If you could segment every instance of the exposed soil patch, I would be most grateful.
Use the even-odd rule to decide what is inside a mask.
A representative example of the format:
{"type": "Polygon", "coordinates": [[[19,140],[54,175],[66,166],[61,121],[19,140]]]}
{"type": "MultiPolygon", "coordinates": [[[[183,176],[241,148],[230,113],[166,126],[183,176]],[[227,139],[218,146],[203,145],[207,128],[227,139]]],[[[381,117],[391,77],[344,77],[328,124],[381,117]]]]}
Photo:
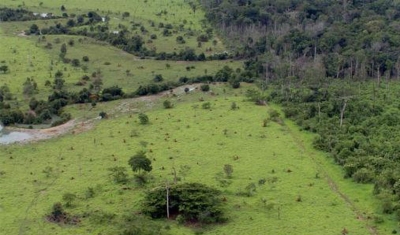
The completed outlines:
{"type": "MultiPolygon", "coordinates": [[[[19,141],[14,141],[6,144],[16,143],[23,144],[29,143],[52,138],[55,138],[68,133],[77,134],[90,130],[94,127],[94,122],[97,118],[84,121],[80,121],[76,119],[71,120],[63,124],[58,126],[45,129],[28,129],[11,127],[7,127],[7,130],[12,133],[13,132],[24,133],[29,134],[30,138],[25,138],[19,141]]],[[[131,112],[135,110],[135,102],[142,102],[146,103],[146,108],[153,108],[154,102],[161,98],[170,96],[174,94],[179,97],[180,95],[185,94],[185,88],[189,88],[190,92],[196,90],[202,84],[193,84],[191,85],[186,85],[175,88],[171,90],[162,92],[158,94],[123,100],[121,103],[110,111],[109,110],[109,114],[114,116],[121,113],[131,112]]]]}

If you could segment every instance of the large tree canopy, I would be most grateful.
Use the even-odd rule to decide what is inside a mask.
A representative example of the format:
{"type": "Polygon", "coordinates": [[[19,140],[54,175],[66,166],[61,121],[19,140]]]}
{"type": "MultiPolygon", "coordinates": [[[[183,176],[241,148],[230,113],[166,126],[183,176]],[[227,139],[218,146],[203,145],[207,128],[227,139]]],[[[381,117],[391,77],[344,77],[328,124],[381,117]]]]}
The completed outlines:
{"type": "Polygon", "coordinates": [[[168,207],[170,215],[178,215],[183,221],[180,222],[188,221],[193,222],[208,223],[223,222],[227,220],[223,217],[222,200],[220,197],[220,191],[199,183],[185,183],[183,184],[173,185],[167,188],[165,187],[159,187],[152,190],[147,193],[144,203],[143,212],[154,218],[162,218],[167,216],[167,202],[166,195],[168,189],[169,207],[168,207]]]}
{"type": "Polygon", "coordinates": [[[128,162],[134,172],[139,172],[139,174],[141,170],[148,172],[152,171],[151,160],[147,158],[145,152],[143,151],[139,151],[133,156],[129,159],[129,162],[128,162]]]}

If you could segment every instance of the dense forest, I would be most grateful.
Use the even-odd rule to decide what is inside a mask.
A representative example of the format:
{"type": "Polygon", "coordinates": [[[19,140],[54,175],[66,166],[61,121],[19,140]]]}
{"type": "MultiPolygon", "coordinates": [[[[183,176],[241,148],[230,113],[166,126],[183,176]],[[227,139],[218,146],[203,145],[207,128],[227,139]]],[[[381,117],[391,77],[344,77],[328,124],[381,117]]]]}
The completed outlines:
{"type": "Polygon", "coordinates": [[[246,73],[258,77],[262,91],[249,91],[247,95],[252,100],[260,104],[263,99],[283,105],[285,116],[293,120],[304,130],[314,132],[317,136],[314,141],[315,148],[328,152],[339,165],[343,166],[344,176],[360,183],[371,183],[375,185],[373,194],[382,200],[382,211],[389,214],[396,213],[400,218],[400,185],[399,142],[400,108],[397,79],[400,75],[399,45],[400,5],[394,1],[299,1],[239,0],[235,1],[221,0],[200,0],[201,4],[207,12],[206,16],[220,31],[227,43],[230,44],[237,58],[246,58],[245,69],[246,73]],[[267,87],[272,88],[270,93],[263,92],[267,87]]]}
{"type": "Polygon", "coordinates": [[[217,0],[200,0],[201,4],[207,11],[206,16],[222,33],[226,38],[226,42],[234,46],[238,40],[242,43],[236,47],[236,56],[247,58],[265,54],[263,60],[268,68],[268,77],[273,78],[292,76],[303,78],[317,72],[328,77],[340,78],[363,79],[367,77],[373,77],[379,80],[382,76],[399,78],[400,73],[399,48],[399,37],[398,32],[400,25],[400,5],[394,1],[302,1],[294,0],[290,1],[250,0],[225,1],[217,0]]]}

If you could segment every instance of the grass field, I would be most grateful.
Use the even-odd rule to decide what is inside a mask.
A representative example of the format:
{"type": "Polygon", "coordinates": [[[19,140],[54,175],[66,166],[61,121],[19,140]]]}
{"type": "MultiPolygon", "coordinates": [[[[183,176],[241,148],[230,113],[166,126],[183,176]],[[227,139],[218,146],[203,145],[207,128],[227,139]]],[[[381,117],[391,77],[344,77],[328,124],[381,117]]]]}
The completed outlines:
{"type": "MultiPolygon", "coordinates": [[[[173,182],[173,167],[182,182],[199,182],[220,189],[225,200],[224,205],[228,219],[228,223],[215,225],[203,229],[195,226],[183,226],[172,220],[157,220],[154,224],[162,226],[171,234],[278,234],[337,235],[345,229],[352,235],[377,234],[390,234],[394,230],[400,231],[398,223],[381,213],[378,201],[371,196],[372,185],[359,184],[343,179],[343,172],[324,154],[312,148],[313,135],[301,131],[291,122],[283,119],[283,124],[271,121],[263,128],[263,120],[269,117],[269,110],[281,108],[274,106],[257,106],[245,100],[244,93],[253,85],[242,84],[241,88],[233,90],[226,84],[212,85],[209,94],[196,89],[186,95],[182,87],[174,89],[176,96],[154,96],[100,103],[94,108],[90,104],[72,105],[65,108],[78,123],[74,130],[60,137],[28,144],[0,145],[0,234],[120,234],[125,225],[124,216],[138,214],[146,191],[166,182],[173,182]],[[145,150],[153,163],[152,180],[143,188],[133,182],[133,173],[129,170],[129,183],[122,185],[113,182],[108,171],[109,167],[120,166],[129,168],[128,159],[139,150],[145,150]],[[64,193],[75,193],[77,198],[68,212],[81,218],[80,224],[75,226],[58,225],[45,220],[53,204],[62,201],[64,193]],[[234,171],[229,185],[221,186],[224,164],[232,165],[234,171]],[[150,119],[150,125],[140,125],[137,118],[138,112],[146,112],[150,119]],[[162,102],[167,98],[174,103],[174,109],[164,109],[162,102]],[[107,112],[111,118],[101,120],[95,119],[101,111],[107,112]],[[256,186],[251,196],[244,196],[250,183],[256,186]],[[202,109],[204,102],[210,102],[211,110],[202,109]],[[87,197],[88,188],[93,188],[94,197],[87,197]],[[240,107],[236,110],[231,110],[232,101],[240,107]]],[[[78,91],[84,87],[74,85],[84,75],[90,76],[92,72],[101,71],[104,87],[116,85],[131,93],[141,85],[150,83],[156,74],[162,74],[165,81],[175,81],[184,76],[191,77],[214,73],[226,65],[234,69],[242,67],[243,61],[212,61],[200,62],[143,60],[104,43],[80,36],[49,35],[45,37],[17,35],[34,22],[2,23],[0,25],[0,62],[4,61],[11,69],[7,74],[0,74],[0,86],[7,83],[15,97],[14,102],[26,108],[29,98],[22,95],[22,85],[27,78],[34,78],[38,85],[39,93],[33,96],[44,100],[53,90],[45,85],[46,80],[53,81],[55,72],[62,70],[68,91],[78,91]],[[73,38],[75,44],[67,47],[67,57],[74,60],[87,56],[91,59],[82,63],[84,68],[62,63],[59,59],[60,46],[73,38]],[[52,49],[46,49],[47,42],[52,44],[52,49]]],[[[151,31],[143,35],[147,40],[150,34],[156,33],[159,38],[145,45],[157,47],[157,51],[178,51],[186,46],[194,47],[198,54],[211,46],[214,52],[226,50],[217,35],[198,49],[196,35],[203,33],[204,12],[199,9],[193,10],[185,0],[142,0],[138,1],[120,0],[115,2],[103,0],[25,1],[2,0],[0,6],[14,7],[21,6],[36,12],[51,12],[61,14],[60,6],[64,5],[69,13],[82,14],[92,10],[111,17],[110,25],[115,28],[119,23],[129,25],[130,21],[139,22],[151,31]],[[169,37],[161,37],[159,29],[150,27],[150,21],[180,26],[186,18],[184,29],[169,37]],[[184,45],[178,45],[174,39],[190,28],[196,32],[184,45]],[[127,10],[131,16],[122,20],[121,14],[127,10]],[[212,44],[211,40],[218,40],[217,46],[212,44]],[[167,14],[155,15],[165,10],[167,14]]],[[[55,23],[49,20],[35,22],[42,25],[55,23]]]]}
{"type": "MultiPolygon", "coordinates": [[[[268,116],[268,108],[243,101],[243,97],[224,94],[221,88],[214,88],[218,96],[196,93],[182,97],[181,101],[173,100],[176,107],[172,109],[162,109],[161,100],[152,102],[154,110],[146,112],[152,121],[150,125],[140,125],[135,114],[145,109],[149,102],[142,103],[132,100],[115,102],[114,107],[122,106],[127,107],[126,113],[110,119],[97,122],[92,130],[79,134],[70,134],[60,138],[22,146],[17,145],[1,147],[2,171],[0,195],[3,200],[0,207],[3,224],[1,234],[34,234],[38,233],[71,234],[115,234],[120,227],[94,223],[94,214],[100,211],[115,214],[114,224],[120,224],[122,214],[139,212],[143,190],[132,182],[127,185],[130,190],[122,190],[123,186],[112,183],[107,168],[115,166],[128,166],[127,161],[136,151],[144,149],[153,161],[152,182],[146,187],[151,188],[168,180],[173,181],[172,168],[181,169],[186,165],[190,170],[177,173],[183,182],[199,182],[219,188],[227,199],[226,206],[229,223],[214,226],[207,230],[207,234],[322,234],[339,234],[344,227],[352,234],[368,234],[368,227],[374,225],[373,219],[357,219],[357,211],[366,218],[375,216],[375,206],[370,198],[363,198],[371,190],[371,186],[361,186],[342,179],[340,169],[331,166],[323,154],[311,149],[309,140],[291,124],[283,125],[272,122],[266,127],[262,127],[262,120],[268,116]],[[46,222],[44,215],[49,212],[53,203],[61,200],[63,193],[74,192],[79,198],[69,212],[80,215],[87,215],[79,226],[59,226],[46,222]],[[223,170],[224,164],[231,164],[234,170],[232,182],[228,187],[221,187],[216,178],[223,170]],[[249,183],[255,183],[257,188],[253,197],[239,196],[249,183]],[[199,96],[212,104],[211,110],[201,109],[201,102],[194,102],[199,96]],[[95,187],[95,198],[85,199],[85,193],[88,187],[95,187]],[[53,167],[53,174],[48,177],[42,172],[47,167],[53,167]],[[240,109],[230,110],[231,102],[236,102],[240,109]],[[338,187],[333,189],[327,176],[337,183],[338,187]],[[352,205],[345,201],[340,193],[347,195],[352,205]],[[257,183],[262,179],[267,180],[263,186],[257,183]],[[137,134],[131,138],[132,131],[137,134]]],[[[191,229],[177,226],[175,222],[158,221],[171,226],[171,234],[191,234],[191,229]]],[[[386,231],[392,225],[387,224],[381,228],[386,231]]]]}
{"type": "Polygon", "coordinates": [[[54,81],[54,74],[58,71],[63,71],[66,84],[66,89],[73,91],[79,91],[84,87],[74,85],[85,75],[90,76],[92,72],[102,71],[103,88],[117,85],[123,88],[125,92],[134,92],[139,86],[151,83],[155,75],[161,74],[165,81],[172,81],[176,82],[181,76],[192,77],[209,74],[212,75],[226,65],[234,69],[242,67],[242,61],[212,61],[198,62],[176,61],[143,60],[101,42],[97,42],[88,38],[72,36],[47,36],[45,40],[38,42],[39,36],[33,37],[10,36],[0,35],[2,42],[2,47],[0,47],[0,61],[5,61],[11,71],[5,74],[0,74],[0,80],[2,84],[7,84],[17,100],[24,101],[22,100],[31,98],[23,96],[22,92],[24,83],[28,77],[34,79],[38,85],[38,92],[35,97],[41,99],[46,99],[48,95],[52,92],[52,88],[45,86],[46,81],[54,81]],[[69,64],[65,64],[60,61],[59,56],[60,48],[63,43],[67,43],[71,39],[75,41],[74,46],[67,46],[67,57],[71,59],[82,59],[83,56],[89,56],[89,62],[82,62],[80,63],[87,68],[74,67],[69,64]],[[49,42],[53,44],[53,49],[46,49],[45,46],[49,42]]]}

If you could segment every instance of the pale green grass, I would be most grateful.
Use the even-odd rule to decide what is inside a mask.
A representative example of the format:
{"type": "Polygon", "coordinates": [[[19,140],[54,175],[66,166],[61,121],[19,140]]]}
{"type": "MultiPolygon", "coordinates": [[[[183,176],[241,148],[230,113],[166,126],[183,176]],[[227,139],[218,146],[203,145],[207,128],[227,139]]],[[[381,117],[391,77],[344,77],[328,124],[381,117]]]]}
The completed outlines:
{"type": "MultiPolygon", "coordinates": [[[[158,28],[158,23],[152,28],[150,23],[141,19],[136,19],[132,20],[137,23],[141,23],[149,32],[142,33],[139,26],[136,30],[132,30],[132,35],[136,34],[141,35],[145,43],[145,47],[149,49],[154,49],[158,52],[166,52],[170,53],[174,52],[178,53],[186,48],[186,47],[193,48],[197,54],[203,53],[207,56],[216,53],[222,53],[226,51],[226,49],[214,31],[213,36],[208,42],[203,42],[199,48],[197,38],[201,34],[205,34],[204,30],[194,30],[194,35],[192,36],[187,35],[190,27],[188,26],[182,30],[174,29],[170,30],[173,34],[169,36],[163,36],[162,34],[163,28],[158,28]],[[177,43],[176,39],[178,36],[182,36],[187,43],[181,44],[177,43]],[[154,34],[157,36],[157,39],[151,39],[150,36],[154,34]],[[214,40],[218,41],[216,45],[212,44],[214,40]]],[[[0,25],[4,30],[4,34],[11,36],[21,36],[21,33],[29,29],[32,24],[36,24],[40,29],[52,26],[58,23],[65,24],[68,19],[60,18],[62,19],[28,21],[16,22],[4,22],[0,25]]],[[[122,20],[112,16],[108,24],[109,30],[110,32],[119,31],[118,25],[121,24],[127,26],[129,30],[131,27],[131,23],[127,20],[122,20]]]]}
{"type": "MultiPolygon", "coordinates": [[[[183,0],[170,1],[158,0],[146,1],[142,0],[138,1],[120,0],[112,3],[108,1],[104,0],[99,1],[95,0],[84,1],[72,0],[67,2],[63,1],[30,1],[23,4],[19,2],[7,0],[0,2],[0,7],[4,6],[9,7],[23,7],[35,12],[51,12],[57,15],[62,15],[60,8],[63,4],[67,9],[66,13],[71,14],[87,14],[88,11],[94,10],[103,17],[110,16],[110,31],[118,30],[117,26],[121,24],[131,28],[131,22],[140,23],[150,32],[142,35],[147,41],[151,34],[155,34],[159,37],[148,45],[149,49],[156,48],[158,52],[178,52],[186,47],[190,47],[195,49],[197,53],[204,53],[208,54],[215,53],[220,53],[226,50],[222,43],[218,43],[215,47],[211,42],[214,40],[220,41],[216,35],[212,38],[207,43],[203,43],[202,47],[197,47],[197,36],[205,32],[204,23],[204,13],[198,5],[195,14],[192,10],[187,2],[183,0]],[[173,24],[172,36],[166,37],[161,36],[163,28],[158,28],[159,23],[168,24],[173,24]],[[176,43],[176,36],[183,35],[187,42],[186,44],[180,44],[176,43]],[[184,34],[190,30],[194,31],[195,35],[191,37],[184,36],[184,34]],[[122,17],[122,12],[129,12],[131,16],[124,19],[122,17]],[[173,32],[178,30],[181,24],[184,28],[184,32],[173,32]],[[212,52],[206,53],[206,48],[211,48],[212,52]],[[154,22],[155,27],[150,27],[150,22],[154,22]],[[166,12],[166,14],[158,15],[161,11],[166,12]],[[42,6],[38,6],[40,2],[44,2],[42,6]]],[[[20,33],[22,30],[26,30],[32,23],[36,23],[41,27],[48,27],[54,22],[58,22],[65,23],[66,19],[58,19],[56,20],[47,20],[31,22],[17,23],[6,23],[6,27],[10,28],[6,32],[20,33]]],[[[139,29],[133,32],[142,34],[139,29]]]]}
{"type": "MultiPolygon", "coordinates": [[[[116,228],[110,225],[92,224],[90,217],[82,219],[81,226],[58,226],[45,221],[44,217],[54,202],[60,201],[63,193],[68,192],[76,193],[80,198],[70,212],[78,214],[88,213],[97,209],[118,214],[133,213],[140,209],[140,201],[143,197],[143,190],[131,184],[132,190],[121,190],[122,186],[114,185],[108,176],[107,168],[114,166],[127,166],[127,161],[137,150],[146,149],[149,157],[153,160],[153,174],[154,178],[148,189],[166,180],[173,181],[172,168],[176,168],[183,182],[199,182],[220,188],[226,198],[227,215],[230,219],[227,224],[213,226],[205,234],[339,234],[344,227],[352,234],[368,234],[367,225],[373,222],[358,220],[354,211],[329,185],[322,173],[320,178],[315,177],[322,167],[352,199],[359,193],[366,193],[364,187],[341,178],[341,172],[327,162],[323,154],[306,147],[309,143],[308,136],[304,140],[304,146],[300,144],[303,134],[290,125],[285,127],[273,122],[267,127],[262,127],[262,120],[267,117],[268,108],[244,102],[241,96],[228,96],[216,88],[217,96],[211,96],[199,93],[186,96],[190,101],[201,95],[212,104],[212,111],[201,109],[201,102],[184,103],[185,95],[179,100],[173,100],[177,107],[169,110],[157,109],[147,112],[152,124],[143,126],[138,123],[135,112],[146,109],[146,105],[132,103],[131,114],[120,114],[118,118],[99,121],[92,130],[79,134],[65,136],[60,138],[22,146],[17,145],[2,147],[0,155],[2,169],[5,173],[0,179],[2,187],[0,194],[2,198],[0,219],[3,225],[0,229],[1,234],[14,234],[19,232],[23,234],[98,234],[116,234],[116,228]],[[232,164],[234,171],[231,185],[221,188],[215,179],[216,174],[222,171],[224,164],[232,164]],[[252,197],[236,196],[250,183],[255,183],[257,187],[256,193],[252,197]],[[97,195],[92,199],[83,199],[84,193],[87,187],[95,187],[97,195]],[[42,172],[47,165],[54,168],[56,175],[47,179],[42,172]],[[191,166],[187,175],[180,175],[179,168],[185,165],[191,166]],[[275,205],[272,209],[265,209],[262,198],[275,205]],[[241,109],[234,111],[230,110],[231,102],[236,102],[241,109]],[[258,179],[267,179],[266,185],[258,185],[258,179]],[[130,137],[133,129],[138,133],[139,137],[130,137]],[[267,181],[276,176],[278,182],[272,183],[267,181]],[[320,163],[316,163],[308,154],[313,155],[320,163]],[[145,148],[139,143],[144,141],[148,143],[145,148]],[[295,201],[300,195],[302,202],[295,201]]],[[[171,234],[190,234],[190,229],[168,222],[172,227],[171,234]]],[[[360,198],[360,202],[374,208],[373,201],[360,198]]],[[[155,102],[152,107],[161,107],[161,103],[155,102]]],[[[365,207],[360,205],[360,210],[364,211],[365,207]]]]}
{"type": "MultiPolygon", "coordinates": [[[[208,74],[212,75],[222,68],[226,65],[234,69],[242,67],[242,61],[213,61],[197,62],[142,60],[132,55],[103,43],[88,39],[78,42],[85,37],[67,36],[47,36],[46,40],[38,41],[39,36],[23,37],[12,37],[0,35],[2,42],[2,47],[0,47],[0,61],[4,60],[9,67],[10,71],[6,74],[0,74],[0,85],[7,84],[17,99],[21,101],[30,98],[22,96],[23,84],[28,77],[34,79],[38,85],[38,91],[37,98],[44,99],[52,92],[51,88],[45,86],[45,82],[48,80],[52,82],[57,71],[62,71],[64,75],[66,89],[73,91],[80,91],[83,87],[74,85],[85,75],[89,75],[93,72],[100,70],[102,73],[103,87],[109,87],[115,85],[122,87],[125,92],[134,92],[139,86],[151,83],[156,74],[162,74],[165,81],[178,81],[179,78],[184,76],[191,77],[208,74]],[[81,64],[87,67],[86,73],[81,67],[73,67],[69,64],[65,64],[60,61],[58,57],[62,43],[67,43],[70,38],[76,42],[74,46],[68,46],[67,58],[81,60],[83,56],[89,56],[90,62],[81,62],[81,64]],[[52,43],[54,49],[45,49],[44,46],[48,43],[52,43]],[[54,43],[56,38],[60,38],[60,43],[54,43]],[[188,71],[186,67],[195,67],[188,71]],[[130,74],[125,73],[130,69],[130,74]],[[107,61],[111,65],[105,65],[107,61]]],[[[89,86],[90,80],[86,86],[89,86]]]]}
{"type": "Polygon", "coordinates": [[[22,1],[4,0],[0,3],[0,6],[15,7],[24,7],[30,9],[35,12],[51,12],[55,14],[62,15],[60,8],[63,4],[67,9],[66,13],[85,12],[94,10],[101,14],[117,13],[121,15],[124,12],[130,12],[130,15],[136,17],[157,22],[167,22],[173,24],[179,25],[186,19],[189,25],[194,29],[201,29],[200,21],[204,19],[204,13],[198,6],[195,14],[185,0],[175,0],[171,1],[157,0],[134,0],[136,1],[124,0],[111,1],[105,0],[89,0],[85,1],[75,0],[70,0],[66,1],[58,0],[45,1],[37,0],[24,1],[24,5],[22,1]],[[167,11],[167,14],[162,14],[161,16],[157,16],[156,14],[162,11],[167,11]],[[38,6],[40,2],[44,2],[42,6],[38,6]]]}

